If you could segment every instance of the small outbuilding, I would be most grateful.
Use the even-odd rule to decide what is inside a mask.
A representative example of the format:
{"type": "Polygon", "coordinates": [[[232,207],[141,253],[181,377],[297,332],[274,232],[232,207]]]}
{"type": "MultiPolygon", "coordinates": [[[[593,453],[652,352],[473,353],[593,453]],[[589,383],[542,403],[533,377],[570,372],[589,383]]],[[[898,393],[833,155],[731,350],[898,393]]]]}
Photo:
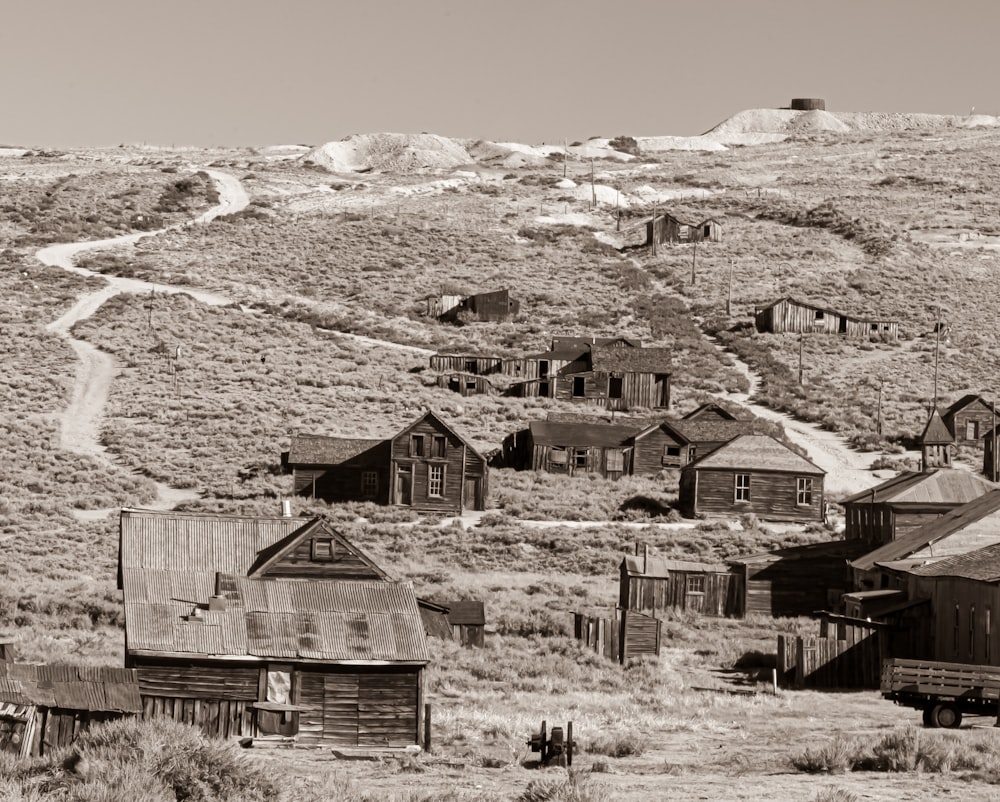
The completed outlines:
{"type": "Polygon", "coordinates": [[[620,608],[638,611],[654,617],[663,615],[665,611],[687,611],[715,617],[742,617],[744,594],[741,576],[725,565],[668,559],[654,553],[644,544],[637,544],[635,556],[625,555],[620,565],[620,608]]]}
{"type": "Polygon", "coordinates": [[[950,405],[941,415],[941,419],[951,435],[954,443],[958,445],[982,448],[984,435],[998,424],[993,403],[976,394],[967,394],[950,405]]]}
{"type": "Polygon", "coordinates": [[[680,216],[670,213],[657,214],[646,222],[645,245],[677,244],[701,242],[721,242],[722,233],[720,221],[713,217],[694,219],[688,216],[680,216]]]}

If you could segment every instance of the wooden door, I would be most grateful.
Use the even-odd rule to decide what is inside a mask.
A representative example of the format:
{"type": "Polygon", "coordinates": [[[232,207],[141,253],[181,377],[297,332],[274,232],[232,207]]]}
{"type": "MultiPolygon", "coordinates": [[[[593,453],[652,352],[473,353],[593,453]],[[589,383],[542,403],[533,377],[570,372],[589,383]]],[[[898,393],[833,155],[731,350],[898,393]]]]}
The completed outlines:
{"type": "Polygon", "coordinates": [[[480,491],[481,479],[478,477],[466,477],[462,502],[463,509],[470,509],[475,510],[480,508],[478,502],[480,491]]]}
{"type": "Polygon", "coordinates": [[[412,466],[406,466],[397,467],[395,501],[396,504],[408,506],[412,505],[413,472],[412,466]]]}

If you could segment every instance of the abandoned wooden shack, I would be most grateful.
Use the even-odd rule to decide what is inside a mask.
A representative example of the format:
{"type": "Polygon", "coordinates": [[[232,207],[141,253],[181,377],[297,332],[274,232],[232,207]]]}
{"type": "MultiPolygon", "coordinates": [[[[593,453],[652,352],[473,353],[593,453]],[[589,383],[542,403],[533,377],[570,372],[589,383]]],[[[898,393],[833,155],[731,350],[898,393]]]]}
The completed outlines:
{"type": "Polygon", "coordinates": [[[472,600],[458,600],[447,603],[448,610],[447,617],[454,639],[464,646],[481,647],[485,646],[485,606],[482,601],[472,600]]]}
{"type": "Polygon", "coordinates": [[[636,555],[626,555],[620,565],[619,607],[657,617],[668,611],[688,611],[716,617],[742,617],[744,596],[741,576],[725,565],[668,559],[656,554],[644,544],[636,544],[636,555]]]}
{"type": "Polygon", "coordinates": [[[285,463],[294,476],[295,493],[329,501],[371,501],[375,503],[410,507],[428,513],[459,514],[466,509],[484,510],[488,491],[488,468],[486,459],[465,439],[433,412],[429,411],[390,438],[378,440],[319,436],[294,436],[285,463]]]}
{"type": "Polygon", "coordinates": [[[629,659],[659,655],[662,638],[662,622],[658,618],[633,610],[617,608],[607,617],[574,612],[574,638],[582,642],[590,649],[607,658],[623,664],[629,659]]]}
{"type": "Polygon", "coordinates": [[[707,415],[703,417],[660,420],[636,434],[634,438],[633,472],[637,474],[654,473],[663,468],[682,468],[697,458],[708,454],[741,434],[759,433],[762,423],[757,420],[733,420],[707,415]]]}
{"type": "Polygon", "coordinates": [[[520,310],[520,302],[510,297],[509,289],[475,294],[467,296],[449,295],[427,296],[427,315],[448,322],[478,321],[483,322],[501,322],[506,321],[517,315],[520,310]]]}
{"type": "Polygon", "coordinates": [[[616,479],[632,473],[632,438],[636,431],[635,424],[624,424],[548,421],[531,421],[527,428],[508,436],[503,442],[504,464],[519,470],[535,470],[572,475],[598,474],[610,479],[616,479]]]}
{"type": "Polygon", "coordinates": [[[965,470],[943,468],[935,470],[905,472],[876,486],[843,499],[839,502],[845,509],[845,540],[862,540],[869,544],[869,549],[891,542],[957,508],[986,494],[997,486],[982,477],[965,470]]]}
{"type": "Polygon", "coordinates": [[[789,297],[784,297],[755,310],[755,328],[761,333],[794,333],[839,334],[851,337],[877,337],[895,340],[898,336],[898,322],[894,321],[865,319],[789,297]]]}
{"type": "Polygon", "coordinates": [[[998,425],[993,402],[985,400],[982,396],[968,393],[953,403],[941,414],[941,418],[956,445],[982,448],[984,435],[998,425]]]}
{"type": "Polygon", "coordinates": [[[682,218],[673,214],[669,213],[657,214],[645,223],[645,245],[677,244],[699,242],[720,242],[722,236],[721,225],[717,219],[712,217],[696,221],[688,217],[682,218]]]}
{"type": "Polygon", "coordinates": [[[86,666],[21,664],[0,660],[0,752],[22,757],[45,756],[70,745],[84,732],[95,724],[141,713],[142,706],[136,672],[130,669],[86,666]]]}
{"type": "Polygon", "coordinates": [[[809,460],[768,435],[744,434],[688,464],[681,469],[678,506],[683,516],[753,514],[762,520],[822,521],[824,517],[824,471],[809,460]]]}
{"type": "Polygon", "coordinates": [[[119,583],[125,610],[126,665],[136,670],[145,716],[165,716],[197,725],[208,735],[227,738],[235,736],[309,744],[399,746],[423,742],[423,671],[429,659],[418,605],[410,583],[391,581],[383,570],[323,518],[262,518],[124,509],[120,521],[119,583]]]}
{"type": "Polygon", "coordinates": [[[956,507],[922,524],[852,561],[852,588],[858,591],[890,589],[897,590],[903,586],[899,579],[899,571],[926,564],[948,557],[967,553],[1000,542],[1000,489],[993,489],[978,498],[956,507]]]}

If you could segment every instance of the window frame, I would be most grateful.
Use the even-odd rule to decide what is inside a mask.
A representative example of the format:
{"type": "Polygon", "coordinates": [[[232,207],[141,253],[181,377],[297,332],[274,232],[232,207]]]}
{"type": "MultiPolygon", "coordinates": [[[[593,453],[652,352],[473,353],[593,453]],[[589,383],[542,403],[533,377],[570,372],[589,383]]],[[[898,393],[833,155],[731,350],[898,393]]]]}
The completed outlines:
{"type": "Polygon", "coordinates": [[[409,444],[409,456],[414,457],[424,457],[426,454],[425,434],[411,434],[409,444]]]}
{"type": "Polygon", "coordinates": [[[361,493],[363,498],[377,498],[379,486],[378,475],[378,471],[374,470],[363,470],[361,473],[361,493]]]}
{"type": "Polygon", "coordinates": [[[447,436],[442,434],[431,435],[430,446],[428,457],[434,459],[442,459],[446,458],[447,452],[447,436]]]}
{"type": "Polygon", "coordinates": [[[796,477],[796,505],[799,506],[811,507],[813,502],[813,481],[812,477],[796,477]]]}
{"type": "Polygon", "coordinates": [[[336,543],[334,538],[323,538],[317,537],[311,539],[310,548],[310,562],[333,562],[336,558],[336,543]]]}
{"type": "Polygon", "coordinates": [[[622,399],[624,396],[624,378],[619,376],[609,376],[608,395],[609,399],[618,400],[622,399]]]}
{"type": "Polygon", "coordinates": [[[446,465],[438,463],[430,463],[428,467],[427,496],[431,498],[443,498],[445,493],[446,485],[446,465]],[[437,492],[434,492],[435,485],[437,485],[437,492]]]}
{"type": "Polygon", "coordinates": [[[686,578],[685,589],[685,595],[696,594],[705,594],[705,574],[688,574],[686,578]]]}
{"type": "Polygon", "coordinates": [[[573,376],[572,395],[573,398],[586,398],[586,381],[585,377],[579,376],[573,376]]]}
{"type": "Polygon", "coordinates": [[[734,476],[734,503],[749,503],[751,500],[751,473],[736,473],[734,476]]]}

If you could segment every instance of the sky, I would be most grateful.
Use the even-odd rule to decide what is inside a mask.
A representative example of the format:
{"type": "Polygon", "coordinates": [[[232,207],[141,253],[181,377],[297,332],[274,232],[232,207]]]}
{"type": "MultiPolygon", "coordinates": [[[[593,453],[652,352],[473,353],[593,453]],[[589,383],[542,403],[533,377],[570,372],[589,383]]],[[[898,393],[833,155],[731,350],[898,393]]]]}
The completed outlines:
{"type": "Polygon", "coordinates": [[[460,138],[552,144],[601,136],[693,135],[703,133],[742,109],[787,107],[793,97],[823,97],[827,110],[1000,114],[1000,2],[989,0],[424,0],[4,0],[0,13],[0,146],[85,147],[140,143],[184,146],[258,146],[272,144],[318,144],[365,132],[425,132],[460,138]]]}

